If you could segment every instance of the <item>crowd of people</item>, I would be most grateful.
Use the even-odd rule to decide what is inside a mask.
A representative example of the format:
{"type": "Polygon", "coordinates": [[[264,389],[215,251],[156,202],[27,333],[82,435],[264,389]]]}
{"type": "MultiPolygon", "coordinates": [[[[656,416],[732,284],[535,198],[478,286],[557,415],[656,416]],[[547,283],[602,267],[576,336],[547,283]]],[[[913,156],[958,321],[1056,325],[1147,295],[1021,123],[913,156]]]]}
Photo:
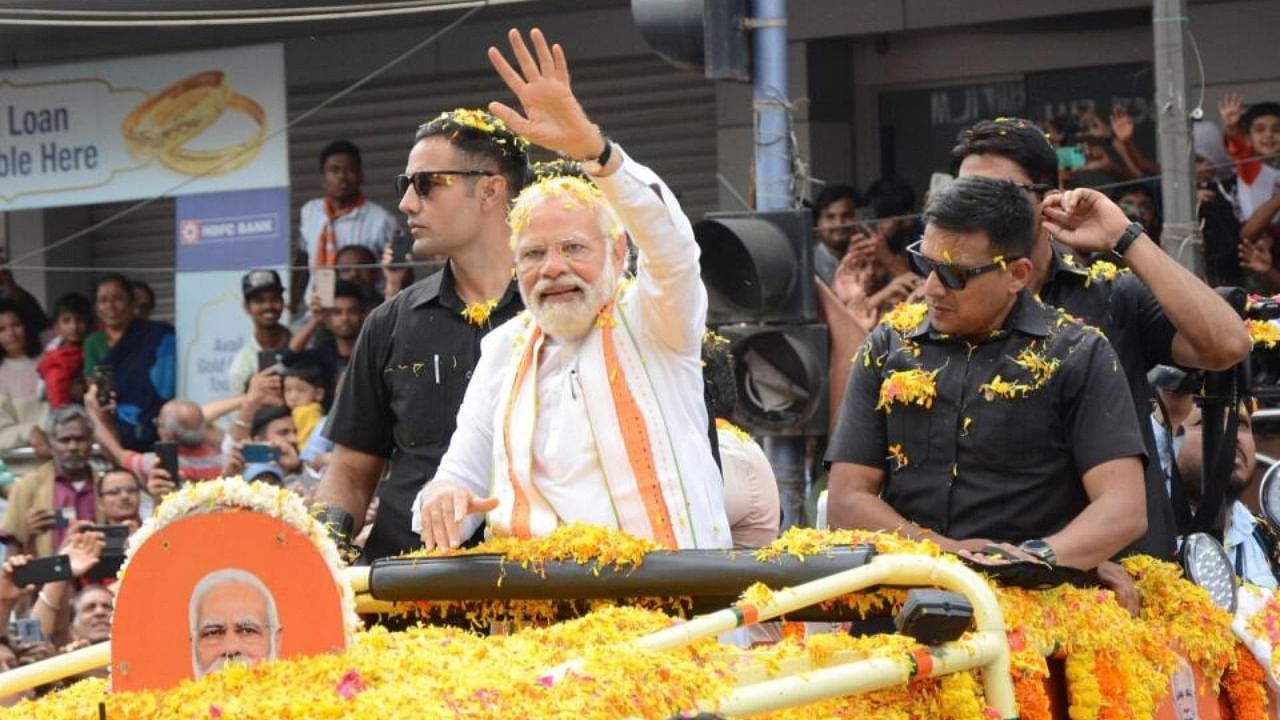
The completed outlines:
{"type": "MultiPolygon", "coordinates": [[[[323,196],[303,206],[289,287],[274,269],[252,269],[241,278],[247,340],[227,370],[235,395],[201,405],[177,396],[173,326],[151,319],[155,295],[144,283],[111,273],[97,278],[92,298],[69,293],[49,313],[0,270],[0,448],[30,446],[43,463],[20,479],[0,470],[6,559],[0,579],[0,670],[109,637],[113,579],[92,572],[110,556],[111,527],[135,531],[159,501],[185,484],[238,475],[291,488],[313,507],[343,545],[366,561],[420,548],[454,548],[488,534],[533,538],[571,521],[618,528],[675,549],[765,545],[781,532],[778,490],[768,459],[750,434],[733,426],[734,360],[704,323],[708,303],[692,228],[670,187],[592,124],[573,94],[564,53],[534,30],[530,46],[513,30],[514,66],[492,49],[493,65],[521,105],[448,111],[418,127],[396,185],[413,250],[404,258],[398,218],[364,197],[360,150],[347,140],[331,143],[319,155],[323,196]],[[20,589],[15,568],[47,555],[67,555],[75,579],[20,589]],[[574,160],[539,168],[528,161],[532,144],[574,160]],[[444,266],[415,281],[410,261],[429,258],[444,266]]],[[[1055,119],[1044,127],[1017,117],[979,122],[960,133],[946,177],[921,198],[906,182],[886,177],[866,189],[826,186],[813,202],[816,282],[835,348],[832,371],[841,401],[825,443],[830,526],[896,531],[981,562],[1032,561],[1092,570],[1131,608],[1136,590],[1116,558],[1133,551],[1170,558],[1198,501],[1200,417],[1194,373],[1181,372],[1177,383],[1148,380],[1162,366],[1221,371],[1246,360],[1252,345],[1239,316],[1210,286],[1229,283],[1272,292],[1280,282],[1271,247],[1280,230],[1280,105],[1225,98],[1220,123],[1198,122],[1194,131],[1209,282],[1197,278],[1160,250],[1158,166],[1141,153],[1126,112],[1055,119]],[[1089,172],[1127,183],[1110,194],[1078,185],[1089,172]]],[[[1255,452],[1245,403],[1223,537],[1242,577],[1275,588],[1275,547],[1240,494],[1254,473],[1255,452]]]]}

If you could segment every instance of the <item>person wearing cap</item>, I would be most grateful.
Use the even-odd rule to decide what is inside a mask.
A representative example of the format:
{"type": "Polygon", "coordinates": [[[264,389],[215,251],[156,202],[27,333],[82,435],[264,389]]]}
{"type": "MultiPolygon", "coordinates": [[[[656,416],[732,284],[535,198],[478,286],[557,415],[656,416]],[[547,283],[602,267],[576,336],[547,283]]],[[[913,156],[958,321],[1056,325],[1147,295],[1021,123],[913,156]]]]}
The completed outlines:
{"type": "Polygon", "coordinates": [[[250,379],[258,372],[259,353],[265,350],[279,351],[283,359],[288,353],[288,345],[291,335],[289,328],[281,322],[284,306],[284,287],[277,272],[269,269],[254,269],[245,274],[242,279],[242,290],[245,311],[253,322],[254,330],[228,367],[228,377],[231,391],[236,394],[245,393],[248,389],[250,379]]]}
{"type": "Polygon", "coordinates": [[[378,507],[364,553],[370,559],[394,555],[421,545],[410,525],[410,514],[417,491],[434,476],[455,429],[455,419],[481,352],[481,339],[523,308],[512,274],[513,259],[506,217],[509,204],[526,182],[526,143],[499,119],[481,110],[463,109],[446,112],[417,128],[404,173],[396,178],[396,190],[414,240],[413,254],[418,257],[446,256],[445,268],[405,288],[369,315],[357,340],[324,432],[336,444],[315,500],[327,506],[325,520],[341,541],[357,537],[377,488],[378,507]],[[378,483],[389,466],[387,480],[378,483]]]}

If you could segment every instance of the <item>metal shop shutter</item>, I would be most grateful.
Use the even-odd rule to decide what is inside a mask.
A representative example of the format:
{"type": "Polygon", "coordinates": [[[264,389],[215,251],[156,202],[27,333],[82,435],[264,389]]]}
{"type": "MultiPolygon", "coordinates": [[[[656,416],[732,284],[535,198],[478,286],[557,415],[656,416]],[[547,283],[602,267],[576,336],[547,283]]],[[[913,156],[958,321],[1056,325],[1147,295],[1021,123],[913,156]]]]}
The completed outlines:
{"type": "MultiPolygon", "coordinates": [[[[676,192],[690,218],[698,219],[717,204],[716,167],[716,114],[714,85],[698,76],[681,72],[652,57],[631,57],[575,67],[574,86],[591,118],[635,157],[656,170],[676,192]]],[[[460,107],[481,107],[494,98],[511,102],[509,91],[490,73],[480,75],[406,78],[367,86],[291,129],[289,150],[293,223],[303,202],[319,196],[318,152],[334,139],[349,139],[361,148],[364,165],[364,190],[369,199],[398,214],[391,178],[402,171],[416,126],[445,110],[460,107]]],[[[289,89],[289,114],[292,119],[342,88],[338,85],[289,89]]]]}
{"type": "MultiPolygon", "coordinates": [[[[156,293],[156,308],[152,319],[174,322],[174,239],[175,207],[173,198],[162,198],[91,233],[91,265],[102,270],[92,275],[94,280],[109,269],[124,268],[159,268],[167,272],[146,272],[126,271],[122,273],[131,279],[145,280],[156,293]]],[[[91,222],[96,223],[134,205],[136,201],[95,205],[90,208],[91,222]]]]}

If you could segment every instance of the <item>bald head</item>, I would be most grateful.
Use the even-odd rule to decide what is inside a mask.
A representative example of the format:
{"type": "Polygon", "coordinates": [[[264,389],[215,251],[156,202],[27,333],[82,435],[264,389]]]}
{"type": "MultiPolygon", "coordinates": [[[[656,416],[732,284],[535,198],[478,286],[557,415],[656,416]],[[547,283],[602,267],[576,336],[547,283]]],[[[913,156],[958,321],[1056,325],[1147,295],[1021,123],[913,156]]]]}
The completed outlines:
{"type": "Polygon", "coordinates": [[[205,441],[205,420],[200,406],[192,401],[180,399],[169,400],[162,406],[157,417],[157,431],[161,440],[175,442],[184,447],[193,448],[202,446],[205,441]]]}

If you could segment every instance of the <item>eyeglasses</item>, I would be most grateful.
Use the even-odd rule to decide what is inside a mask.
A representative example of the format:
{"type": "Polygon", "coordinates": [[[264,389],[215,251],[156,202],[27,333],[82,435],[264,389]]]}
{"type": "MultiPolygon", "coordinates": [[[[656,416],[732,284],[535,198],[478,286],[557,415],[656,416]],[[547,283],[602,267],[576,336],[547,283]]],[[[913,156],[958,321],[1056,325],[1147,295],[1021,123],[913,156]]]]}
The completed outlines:
{"type": "Polygon", "coordinates": [[[397,197],[402,197],[411,185],[414,188],[419,198],[426,198],[433,186],[447,187],[452,185],[456,176],[491,176],[496,173],[482,170],[465,170],[463,171],[418,171],[411,174],[398,174],[395,178],[395,188],[397,197]]]}
{"type": "Polygon", "coordinates": [[[1006,268],[1009,263],[1022,257],[1002,257],[989,264],[967,268],[947,262],[939,263],[925,256],[920,250],[923,241],[919,240],[906,248],[913,267],[918,274],[926,278],[935,271],[943,285],[952,290],[963,290],[970,279],[995,270],[1006,268]]]}
{"type": "Polygon", "coordinates": [[[1055,186],[1049,184],[1037,183],[1030,183],[1028,184],[1020,183],[1016,185],[1025,191],[1035,194],[1039,196],[1043,196],[1051,190],[1055,189],[1055,186]]]}

